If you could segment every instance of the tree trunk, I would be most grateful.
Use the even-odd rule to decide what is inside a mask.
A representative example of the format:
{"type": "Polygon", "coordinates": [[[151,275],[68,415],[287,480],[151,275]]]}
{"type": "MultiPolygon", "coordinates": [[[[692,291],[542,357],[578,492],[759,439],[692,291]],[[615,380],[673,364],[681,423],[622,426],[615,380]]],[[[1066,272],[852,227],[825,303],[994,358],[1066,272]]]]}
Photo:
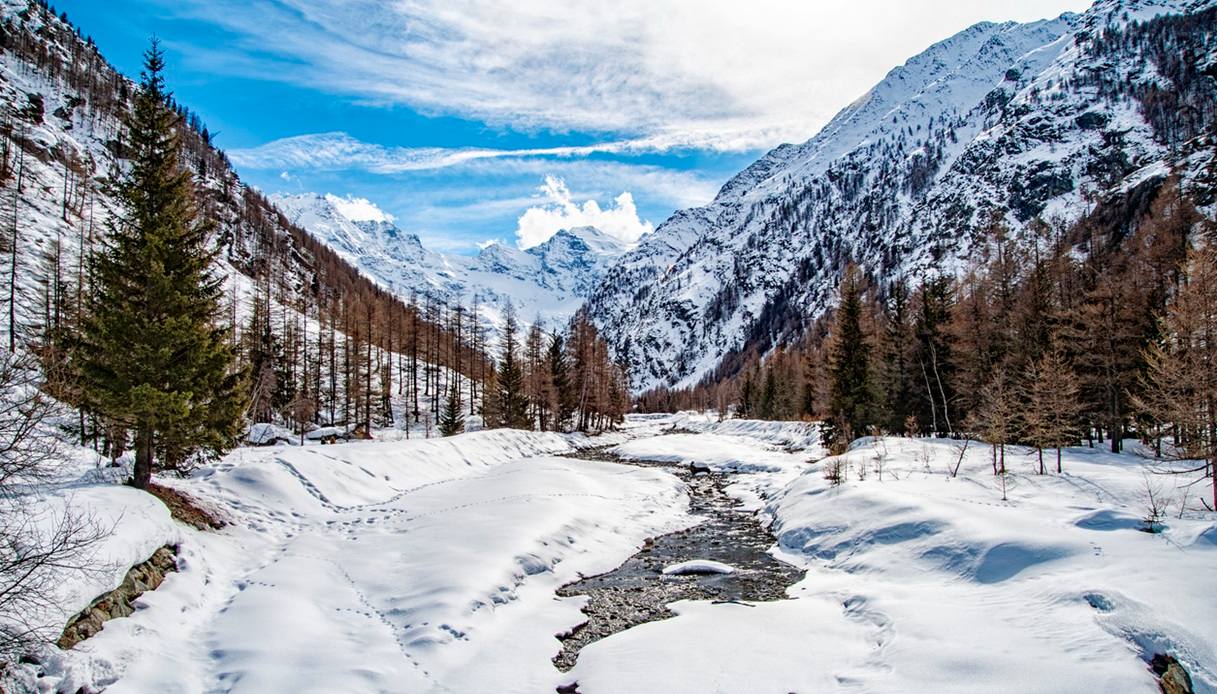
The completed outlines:
{"type": "Polygon", "coordinates": [[[147,428],[142,428],[137,431],[136,440],[135,462],[132,482],[133,486],[140,489],[147,489],[151,481],[153,458],[153,438],[152,431],[147,428]]]}

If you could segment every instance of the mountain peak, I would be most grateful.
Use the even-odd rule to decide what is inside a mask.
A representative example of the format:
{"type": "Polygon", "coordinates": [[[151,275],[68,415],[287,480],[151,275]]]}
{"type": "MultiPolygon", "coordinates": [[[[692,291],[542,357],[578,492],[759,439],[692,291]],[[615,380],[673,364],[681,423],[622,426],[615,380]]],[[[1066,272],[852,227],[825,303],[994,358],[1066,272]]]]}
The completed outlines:
{"type": "Polygon", "coordinates": [[[343,216],[348,219],[355,222],[370,222],[391,224],[396,221],[393,216],[385,212],[368,199],[355,197],[350,195],[340,197],[332,194],[326,194],[322,197],[343,216]]]}
{"type": "MultiPolygon", "coordinates": [[[[1217,4],[1217,0],[1101,0],[1084,13],[1025,23],[979,23],[909,58],[804,143],[778,146],[728,181],[708,206],[677,211],[610,270],[588,301],[589,315],[633,369],[637,391],[661,385],[690,386],[712,371],[732,352],[753,348],[763,352],[782,340],[798,338],[798,330],[827,309],[844,263],[853,262],[886,278],[927,271],[954,272],[967,263],[969,252],[996,213],[1016,232],[1037,217],[1066,220],[1088,209],[1084,197],[1136,184],[1136,172],[1179,169],[1186,185],[1190,171],[1203,171],[1205,156],[1179,161],[1190,123],[1146,108],[1137,95],[1151,91],[1168,103],[1211,103],[1211,81],[1172,79],[1155,56],[1166,54],[1104,40],[1102,32],[1167,13],[1194,12],[1217,4]]],[[[1217,61],[1202,28],[1185,37],[1199,61],[1217,61]]]]}
{"type": "Polygon", "coordinates": [[[528,250],[541,249],[543,253],[558,247],[573,247],[582,246],[581,252],[589,252],[599,255],[617,256],[624,252],[627,248],[625,243],[593,226],[579,226],[560,230],[543,243],[528,250]]]}

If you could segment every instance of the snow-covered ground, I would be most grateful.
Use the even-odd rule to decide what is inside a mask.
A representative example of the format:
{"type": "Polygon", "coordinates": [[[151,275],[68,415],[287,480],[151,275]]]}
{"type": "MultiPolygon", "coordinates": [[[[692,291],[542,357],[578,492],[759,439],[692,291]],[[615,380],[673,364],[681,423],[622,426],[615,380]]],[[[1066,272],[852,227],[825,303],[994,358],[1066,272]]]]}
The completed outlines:
{"type": "MultiPolygon", "coordinates": [[[[174,525],[131,489],[81,482],[74,492],[115,513],[116,532],[106,549],[117,565],[165,542],[181,542],[181,570],[139,601],[141,609],[46,665],[43,690],[74,691],[84,683],[111,692],[548,692],[577,680],[580,692],[732,692],[1155,691],[1145,658],[1156,651],[1173,653],[1189,668],[1198,692],[1217,692],[1217,516],[1200,510],[1194,492],[1181,516],[1183,477],[1153,477],[1174,500],[1162,534],[1141,533],[1145,460],[1088,449],[1066,450],[1063,474],[1036,475],[1025,451],[1009,452],[1008,502],[992,476],[988,448],[973,443],[956,478],[948,473],[958,455],[955,442],[905,439],[863,440],[846,455],[846,481],[835,487],[823,476],[827,464],[804,424],[745,422],[683,415],[636,420],[626,431],[595,439],[499,430],[440,439],[241,449],[175,486],[221,512],[232,525],[206,534],[174,525]],[[581,598],[555,598],[559,585],[618,566],[650,537],[692,525],[683,484],[667,470],[560,457],[577,447],[607,444],[628,458],[695,464],[736,473],[730,492],[774,527],[776,556],[809,569],[785,601],[756,604],[682,602],[671,606],[677,617],[636,627],[585,646],[574,669],[562,674],[551,665],[562,634],[581,622],[581,598]]],[[[66,607],[81,608],[90,599],[83,587],[66,607]]]]}
{"type": "MultiPolygon", "coordinates": [[[[778,493],[768,497],[765,512],[774,522],[777,557],[807,567],[807,576],[789,590],[790,601],[749,606],[684,602],[673,607],[679,617],[639,627],[586,647],[571,675],[585,693],[632,691],[695,692],[812,692],[832,690],[895,692],[1153,692],[1157,687],[1145,661],[1157,651],[1175,655],[1186,665],[1199,692],[1217,692],[1217,515],[1199,510],[1196,491],[1180,519],[1184,477],[1151,476],[1174,501],[1162,534],[1142,533],[1146,461],[1135,455],[1114,455],[1091,449],[1066,450],[1063,474],[1035,475],[1030,454],[1009,452],[1008,502],[993,476],[988,447],[972,443],[957,478],[948,473],[959,456],[955,442],[885,439],[859,442],[846,456],[846,482],[834,487],[822,474],[830,459],[806,469],[778,493]]],[[[779,452],[714,435],[685,436],[678,457],[688,461],[722,461],[715,466],[765,470],[779,452]]],[[[627,443],[621,448],[652,459],[673,459],[672,437],[627,443]]],[[[736,423],[763,438],[764,423],[736,423]]],[[[748,474],[738,486],[756,487],[748,474]]]]}
{"type": "MultiPolygon", "coordinates": [[[[181,542],[180,571],[140,599],[136,616],[108,622],[101,633],[49,664],[40,687],[48,691],[73,691],[86,684],[112,691],[356,692],[360,691],[551,692],[561,676],[549,661],[561,646],[555,636],[581,621],[580,599],[554,600],[554,590],[568,581],[612,568],[650,536],[686,526],[684,488],[667,472],[556,457],[581,445],[622,442],[630,431],[594,438],[499,430],[438,439],[238,450],[190,479],[169,482],[220,512],[231,524],[220,532],[200,532],[168,523],[168,514],[148,514],[144,506],[160,504],[134,490],[105,484],[84,490],[91,496],[109,495],[109,507],[140,512],[121,516],[103,554],[129,565],[165,542],[181,542]]],[[[68,613],[86,606],[92,596],[80,589],[64,606],[68,613]]]]}

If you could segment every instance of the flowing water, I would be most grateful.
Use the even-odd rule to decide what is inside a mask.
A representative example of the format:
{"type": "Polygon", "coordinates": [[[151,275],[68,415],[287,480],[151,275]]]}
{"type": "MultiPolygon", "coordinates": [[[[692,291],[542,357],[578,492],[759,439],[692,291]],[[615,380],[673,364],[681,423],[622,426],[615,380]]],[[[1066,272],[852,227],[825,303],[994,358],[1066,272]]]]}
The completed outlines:
{"type": "MultiPolygon", "coordinates": [[[[739,504],[725,493],[731,474],[694,471],[687,465],[624,461],[601,449],[586,449],[570,457],[669,469],[688,484],[690,497],[690,513],[706,519],[697,526],[656,538],[614,570],[568,584],[559,590],[561,597],[585,595],[590,599],[584,609],[589,621],[560,637],[564,647],[553,663],[564,672],[574,666],[580,650],[588,644],[643,623],[673,616],[665,605],[682,599],[749,602],[786,599],[785,589],[802,578],[803,570],[774,559],[768,552],[775,539],[753,514],[737,508],[739,504]],[[663,575],[662,570],[669,565],[695,559],[708,559],[731,565],[737,570],[729,574],[663,575]]],[[[574,686],[559,691],[575,692],[574,686]]]]}

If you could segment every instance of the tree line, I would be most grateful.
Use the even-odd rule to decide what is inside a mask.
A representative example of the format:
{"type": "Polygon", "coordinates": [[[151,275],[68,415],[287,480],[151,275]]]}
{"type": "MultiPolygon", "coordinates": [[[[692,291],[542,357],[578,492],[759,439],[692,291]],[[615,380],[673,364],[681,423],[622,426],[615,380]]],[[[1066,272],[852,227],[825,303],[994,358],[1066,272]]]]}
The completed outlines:
{"type": "MultiPolygon", "coordinates": [[[[599,432],[611,428],[622,421],[629,406],[628,380],[625,368],[611,359],[609,346],[583,312],[572,318],[564,332],[556,329],[546,332],[540,319],[523,329],[509,303],[506,309],[497,364],[483,387],[484,397],[481,410],[484,426],[559,431],[599,432]]],[[[462,430],[456,415],[461,403],[459,393],[453,388],[441,416],[441,429],[446,436],[462,430]]]]}
{"type": "Polygon", "coordinates": [[[767,419],[823,419],[828,444],[839,449],[856,437],[876,433],[977,437],[994,445],[994,472],[1003,472],[1005,446],[1019,444],[1036,448],[1039,472],[1060,468],[1059,448],[1081,442],[1121,451],[1126,438],[1139,438],[1163,454],[1204,460],[1199,470],[1212,477],[1215,454],[1217,386],[1217,286],[1214,277],[1214,224],[1199,213],[1192,195],[1172,176],[1148,181],[1097,206],[1074,225],[1039,219],[1016,231],[996,216],[988,225],[967,266],[956,273],[932,271],[885,280],[852,265],[843,272],[834,309],[813,322],[800,341],[746,357],[737,374],[682,391],[656,390],[639,397],[642,409],[734,408],[739,416],[767,419]],[[1058,450],[1055,463],[1044,454],[1058,450]]]}

